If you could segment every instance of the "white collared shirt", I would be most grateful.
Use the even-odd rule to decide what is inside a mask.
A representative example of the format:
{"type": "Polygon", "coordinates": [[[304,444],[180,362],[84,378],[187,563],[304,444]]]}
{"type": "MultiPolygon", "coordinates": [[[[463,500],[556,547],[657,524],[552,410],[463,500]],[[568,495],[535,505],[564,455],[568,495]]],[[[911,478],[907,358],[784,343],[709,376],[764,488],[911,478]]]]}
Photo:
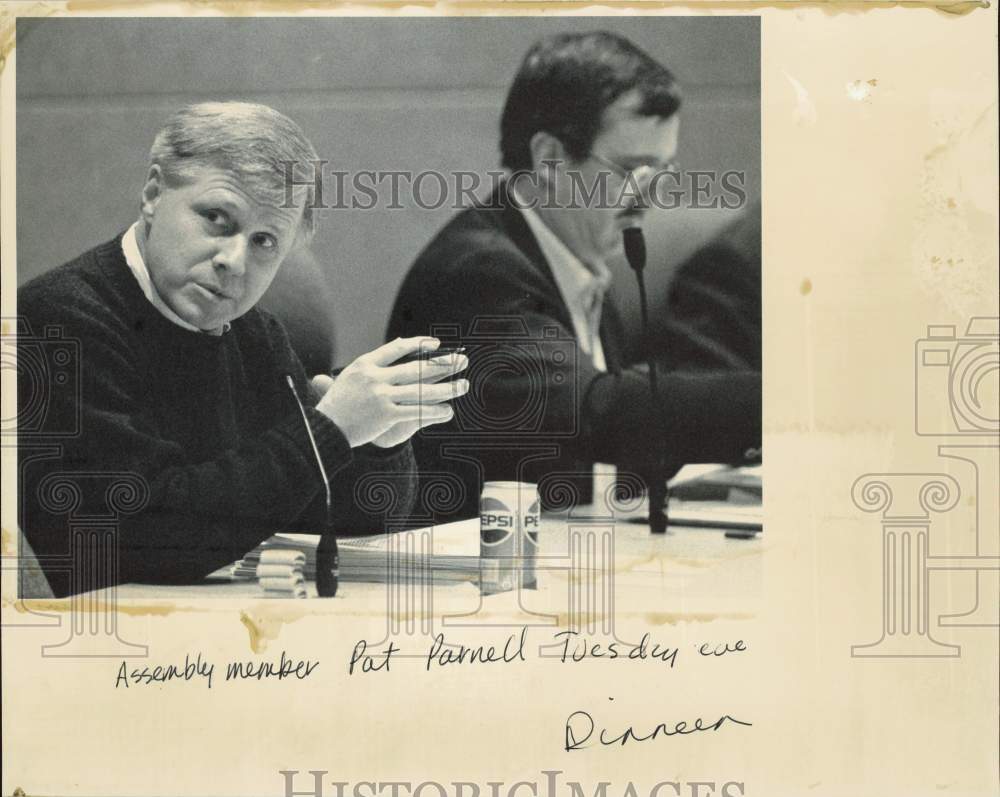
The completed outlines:
{"type": "Polygon", "coordinates": [[[124,234],[122,240],[122,249],[126,262],[137,281],[144,295],[163,316],[173,323],[185,329],[205,334],[222,334],[229,330],[229,324],[225,324],[221,332],[209,332],[202,330],[186,321],[176,314],[161,297],[152,281],[143,257],[137,243],[137,227],[141,223],[137,220],[124,234]]]}
{"type": "Polygon", "coordinates": [[[599,332],[604,296],[610,284],[612,276],[604,261],[593,262],[590,268],[577,258],[543,221],[534,209],[528,207],[512,189],[512,193],[553,272],[554,277],[563,299],[568,307],[575,332],[581,348],[590,358],[595,368],[600,371],[606,371],[607,367],[599,332]]]}

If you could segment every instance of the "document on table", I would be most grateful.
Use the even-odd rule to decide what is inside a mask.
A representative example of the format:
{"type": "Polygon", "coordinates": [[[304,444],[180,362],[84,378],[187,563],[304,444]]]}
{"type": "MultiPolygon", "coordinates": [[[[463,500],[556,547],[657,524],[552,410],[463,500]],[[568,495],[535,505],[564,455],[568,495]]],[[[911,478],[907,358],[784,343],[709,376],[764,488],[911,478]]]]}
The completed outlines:
{"type": "MultiPolygon", "coordinates": [[[[479,518],[473,518],[421,529],[361,537],[345,537],[338,540],[340,563],[340,582],[387,581],[391,569],[408,574],[418,567],[429,566],[434,582],[462,581],[478,579],[480,545],[479,518]]],[[[235,578],[254,578],[259,570],[259,563],[264,552],[279,550],[295,551],[304,557],[303,573],[307,579],[314,580],[316,571],[316,551],[320,539],[318,535],[304,534],[276,534],[243,557],[232,571],[235,578]]]]}
{"type": "Polygon", "coordinates": [[[763,529],[764,511],[762,499],[762,466],[729,467],[716,465],[684,466],[670,482],[670,499],[668,517],[671,524],[758,532],[763,529]]]}

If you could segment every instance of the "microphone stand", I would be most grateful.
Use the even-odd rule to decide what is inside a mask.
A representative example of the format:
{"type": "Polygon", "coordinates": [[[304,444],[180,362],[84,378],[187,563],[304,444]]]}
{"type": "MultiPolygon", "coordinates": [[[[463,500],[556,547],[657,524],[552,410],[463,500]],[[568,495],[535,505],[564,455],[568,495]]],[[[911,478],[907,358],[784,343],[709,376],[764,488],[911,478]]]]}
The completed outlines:
{"type": "Polygon", "coordinates": [[[644,276],[646,261],[646,245],[641,227],[631,226],[623,230],[624,251],[629,265],[636,274],[640,301],[642,345],[648,366],[650,387],[656,428],[654,437],[658,439],[655,456],[654,471],[647,484],[649,501],[649,520],[651,532],[655,534],[666,534],[668,522],[667,508],[669,498],[666,483],[664,458],[666,442],[666,425],[663,418],[659,395],[656,365],[650,340],[647,297],[644,276]]]}

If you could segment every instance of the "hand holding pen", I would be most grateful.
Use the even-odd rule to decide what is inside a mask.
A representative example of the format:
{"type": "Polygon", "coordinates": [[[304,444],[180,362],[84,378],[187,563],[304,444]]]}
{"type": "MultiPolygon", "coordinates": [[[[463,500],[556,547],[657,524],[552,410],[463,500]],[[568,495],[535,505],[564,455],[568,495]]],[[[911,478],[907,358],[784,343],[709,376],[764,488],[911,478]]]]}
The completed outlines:
{"type": "Polygon", "coordinates": [[[438,353],[441,342],[428,336],[396,339],[356,359],[335,378],[323,374],[313,378],[312,385],[322,396],[316,408],[339,426],[353,448],[368,443],[388,448],[405,441],[421,428],[451,420],[455,412],[447,402],[465,394],[470,386],[466,379],[448,380],[468,366],[468,359],[459,349],[438,353]]]}

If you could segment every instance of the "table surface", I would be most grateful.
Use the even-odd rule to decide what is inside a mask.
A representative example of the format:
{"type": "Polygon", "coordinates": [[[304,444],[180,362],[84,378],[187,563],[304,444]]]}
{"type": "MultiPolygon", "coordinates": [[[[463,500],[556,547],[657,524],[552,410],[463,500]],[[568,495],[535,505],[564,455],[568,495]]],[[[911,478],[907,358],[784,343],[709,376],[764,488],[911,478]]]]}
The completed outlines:
{"type": "MultiPolygon", "coordinates": [[[[760,592],[762,534],[746,539],[727,537],[724,528],[671,526],[665,535],[652,535],[642,515],[634,511],[613,516],[594,513],[592,507],[581,507],[568,514],[543,514],[540,526],[540,556],[568,560],[571,534],[579,542],[579,534],[596,531],[595,540],[604,540],[605,557],[612,556],[614,577],[619,586],[641,591],[652,589],[668,594],[683,594],[687,600],[703,597],[718,600],[755,598],[760,592]]],[[[188,585],[123,584],[117,587],[117,600],[238,599],[267,597],[255,580],[210,578],[201,583],[188,585]]],[[[387,591],[386,583],[357,581],[343,568],[338,596],[366,601],[387,591]]],[[[566,580],[565,575],[544,571],[567,570],[565,566],[539,567],[539,591],[557,591],[566,580]]],[[[434,584],[434,589],[450,593],[479,587],[469,582],[434,584]]],[[[310,597],[315,596],[315,585],[309,581],[307,588],[310,597]]],[[[471,531],[474,535],[477,520],[458,522],[472,525],[471,531]]],[[[591,557],[601,557],[600,542],[591,557]]],[[[402,534],[419,534],[419,530],[402,534]]]]}

